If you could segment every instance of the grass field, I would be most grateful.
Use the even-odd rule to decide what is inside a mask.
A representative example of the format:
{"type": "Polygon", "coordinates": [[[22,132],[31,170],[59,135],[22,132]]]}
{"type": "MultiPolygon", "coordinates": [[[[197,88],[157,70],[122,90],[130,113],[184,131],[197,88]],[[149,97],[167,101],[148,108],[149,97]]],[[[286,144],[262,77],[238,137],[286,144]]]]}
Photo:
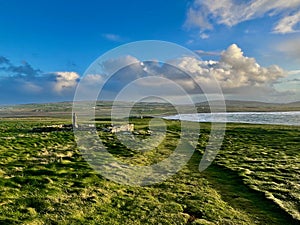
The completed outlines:
{"type": "MultiPolygon", "coordinates": [[[[197,149],[188,164],[178,173],[164,182],[146,187],[134,187],[118,184],[108,180],[95,172],[83,158],[75,143],[73,132],[69,130],[33,130],[48,125],[70,123],[68,119],[53,119],[45,117],[37,118],[0,119],[0,224],[166,224],[289,224],[299,224],[300,220],[299,210],[300,206],[300,161],[299,144],[300,127],[283,126],[228,124],[223,145],[214,163],[201,174],[197,169],[209,135],[210,124],[200,124],[201,132],[197,149]]],[[[99,130],[99,134],[111,153],[123,160],[141,165],[154,163],[169,155],[176,143],[180,131],[178,121],[168,121],[169,131],[164,140],[155,150],[142,152],[132,151],[116,141],[114,135],[99,130]]],[[[135,119],[131,122],[136,123],[136,129],[142,130],[147,128],[147,119],[135,119]]],[[[99,129],[109,123],[103,119],[98,124],[99,129]]]]}

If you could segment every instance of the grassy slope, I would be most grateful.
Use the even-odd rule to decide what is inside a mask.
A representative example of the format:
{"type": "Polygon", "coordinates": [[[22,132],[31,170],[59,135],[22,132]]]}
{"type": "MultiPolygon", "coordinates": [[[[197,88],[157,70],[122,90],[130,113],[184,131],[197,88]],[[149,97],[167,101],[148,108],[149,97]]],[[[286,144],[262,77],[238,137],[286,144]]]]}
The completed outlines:
{"type": "MultiPolygon", "coordinates": [[[[287,199],[280,199],[287,204],[283,207],[295,216],[294,204],[299,204],[299,200],[290,200],[289,195],[300,193],[296,178],[299,171],[299,143],[295,137],[299,137],[299,129],[295,128],[264,126],[240,125],[230,125],[227,130],[225,141],[216,163],[203,173],[198,173],[198,164],[206,142],[209,126],[204,124],[198,150],[188,164],[176,175],[163,183],[147,187],[131,187],[114,183],[107,180],[95,173],[83,159],[75,144],[72,132],[66,131],[37,133],[30,132],[33,127],[37,127],[58,122],[43,119],[37,123],[37,119],[27,120],[7,120],[0,121],[0,224],[160,224],[297,224],[294,219],[272,201],[267,199],[261,192],[254,191],[249,187],[275,194],[278,193],[260,180],[263,175],[268,180],[286,175],[289,182],[296,184],[295,188],[285,187],[286,192],[279,192],[287,199]],[[270,171],[266,164],[259,165],[247,162],[253,160],[264,160],[271,162],[276,171],[270,171]],[[280,161],[274,154],[285,147],[286,151],[280,151],[281,156],[280,161]],[[273,142],[275,133],[277,136],[280,146],[273,142]],[[287,169],[286,173],[279,168],[283,166],[287,169]],[[263,137],[257,136],[257,128],[260,132],[263,137]],[[249,151],[248,155],[244,153],[245,148],[249,151]]],[[[169,145],[176,136],[169,135],[166,144],[162,144],[159,151],[152,152],[142,155],[136,153],[119,155],[123,160],[134,159],[135,164],[151,163],[163,153],[168,155],[169,145]]],[[[114,142],[114,149],[122,149],[123,154],[128,150],[114,142]]],[[[275,186],[281,179],[274,180],[275,186]]],[[[119,154],[112,149],[113,154],[119,154]]],[[[138,127],[143,127],[141,122],[138,127]]],[[[112,144],[107,141],[107,145],[112,144]]]]}

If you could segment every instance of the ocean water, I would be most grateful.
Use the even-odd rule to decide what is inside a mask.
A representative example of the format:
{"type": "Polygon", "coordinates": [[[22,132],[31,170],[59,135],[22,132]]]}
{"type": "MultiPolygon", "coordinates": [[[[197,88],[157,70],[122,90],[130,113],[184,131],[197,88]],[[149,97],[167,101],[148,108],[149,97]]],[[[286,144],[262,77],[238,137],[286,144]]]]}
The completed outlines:
{"type": "Polygon", "coordinates": [[[300,111],[295,111],[291,112],[239,112],[217,113],[208,113],[186,114],[181,114],[170,116],[163,117],[163,118],[173,120],[180,120],[200,122],[222,122],[239,123],[262,124],[270,124],[287,125],[291,125],[300,126],[300,111]]]}

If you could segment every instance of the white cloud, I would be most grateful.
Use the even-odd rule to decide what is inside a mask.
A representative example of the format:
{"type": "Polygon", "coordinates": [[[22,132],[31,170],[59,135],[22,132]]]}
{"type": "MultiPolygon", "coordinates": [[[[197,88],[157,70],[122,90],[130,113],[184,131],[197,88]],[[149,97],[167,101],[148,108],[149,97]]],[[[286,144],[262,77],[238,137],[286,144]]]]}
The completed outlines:
{"type": "Polygon", "coordinates": [[[221,53],[220,61],[200,61],[194,58],[187,57],[182,59],[178,66],[183,69],[187,69],[190,73],[194,74],[195,79],[197,79],[200,83],[204,83],[209,84],[212,80],[212,74],[217,80],[221,86],[224,90],[233,88],[248,87],[262,87],[271,86],[273,82],[280,78],[285,76],[285,72],[279,67],[275,65],[268,67],[262,67],[258,64],[254,58],[246,57],[240,48],[235,44],[233,44],[226,50],[221,53]]]}
{"type": "Polygon", "coordinates": [[[220,56],[221,53],[220,52],[208,51],[198,50],[193,51],[196,53],[201,57],[202,56],[220,56]]]}
{"type": "Polygon", "coordinates": [[[103,36],[101,37],[105,37],[104,38],[110,41],[118,42],[122,41],[122,38],[118,35],[110,33],[106,33],[101,35],[103,36]]]}
{"type": "Polygon", "coordinates": [[[99,85],[103,83],[104,81],[104,77],[102,75],[96,74],[90,74],[86,75],[86,76],[82,78],[80,82],[81,82],[86,85],[99,85]]]}
{"type": "Polygon", "coordinates": [[[79,79],[79,75],[75,72],[52,72],[46,73],[42,71],[31,66],[28,62],[24,61],[21,65],[15,65],[8,59],[6,57],[0,56],[0,83],[1,97],[0,104],[7,103],[5,104],[17,103],[38,102],[57,101],[61,101],[72,100],[74,92],[79,79]]]}
{"type": "Polygon", "coordinates": [[[22,86],[21,84],[21,88],[24,92],[29,93],[29,92],[39,94],[37,93],[41,93],[43,90],[43,89],[40,85],[36,84],[33,82],[27,81],[23,81],[22,86]]]}
{"type": "MultiPolygon", "coordinates": [[[[88,74],[83,77],[82,77],[78,86],[77,87],[76,91],[80,90],[79,93],[81,93],[80,98],[83,98],[80,100],[92,99],[99,94],[99,92],[104,84],[106,75],[94,74],[88,74]]],[[[77,93],[74,94],[77,96],[77,93]]]]}
{"type": "Polygon", "coordinates": [[[132,64],[139,63],[140,61],[136,58],[130,55],[127,55],[122,57],[109,59],[103,62],[102,61],[103,72],[107,74],[113,74],[119,70],[123,68],[132,64]]]}
{"type": "Polygon", "coordinates": [[[201,39],[208,39],[209,37],[210,36],[204,33],[201,33],[200,36],[201,39]]]}
{"type": "Polygon", "coordinates": [[[213,26],[207,21],[205,12],[191,8],[190,8],[187,14],[187,19],[185,23],[185,27],[189,28],[196,27],[200,27],[205,30],[209,30],[213,29],[213,26]]]}
{"type": "Polygon", "coordinates": [[[293,71],[289,71],[288,74],[291,75],[300,75],[300,70],[291,70],[293,71]]]}
{"type": "Polygon", "coordinates": [[[199,0],[195,0],[191,7],[189,8],[185,25],[200,28],[201,31],[213,29],[213,23],[226,25],[230,27],[238,24],[242,22],[252,20],[261,17],[278,15],[282,18],[274,29],[274,32],[281,33],[285,33],[294,32],[293,27],[299,23],[299,19],[298,12],[300,7],[300,0],[287,0],[283,1],[277,0],[278,1],[264,0],[238,1],[230,0],[211,0],[207,1],[199,0]],[[296,9],[297,13],[295,13],[296,9]]]}
{"type": "Polygon", "coordinates": [[[299,32],[299,30],[295,30],[294,28],[300,21],[300,11],[290,16],[288,16],[280,20],[274,29],[274,32],[277,33],[285,34],[286,33],[290,33],[299,32]]]}
{"type": "Polygon", "coordinates": [[[57,72],[53,74],[56,75],[56,79],[54,85],[54,91],[58,92],[59,93],[65,90],[69,90],[73,88],[77,85],[77,82],[79,78],[79,75],[75,72],[57,72]]]}
{"type": "MultiPolygon", "coordinates": [[[[126,57],[130,61],[139,62],[136,66],[131,66],[119,73],[112,82],[112,86],[116,87],[116,84],[120,85],[118,88],[122,87],[121,83],[125,85],[139,78],[148,77],[153,76],[153,80],[148,79],[135,83],[134,89],[134,93],[144,93],[146,89],[150,89],[161,96],[173,94],[176,97],[176,91],[169,90],[168,85],[155,77],[160,77],[174,81],[185,89],[190,95],[201,94],[205,89],[206,94],[212,94],[215,90],[215,78],[226,95],[235,98],[242,98],[251,100],[264,100],[269,101],[273,95],[278,97],[278,91],[274,88],[274,84],[281,78],[285,77],[287,74],[283,69],[276,65],[272,65],[268,67],[261,67],[255,58],[245,56],[242,50],[235,43],[225,50],[217,54],[221,57],[218,61],[212,60],[203,60],[193,57],[189,57],[177,58],[166,62],[167,64],[161,65],[154,62],[143,63],[143,66],[136,58],[126,57]],[[193,79],[183,72],[181,71],[186,71],[191,75],[193,79]],[[200,83],[202,91],[196,85],[200,83]]],[[[110,61],[113,65],[115,60],[110,61]]],[[[116,89],[117,91],[122,89],[116,89]]]]}
{"type": "Polygon", "coordinates": [[[22,76],[18,75],[2,77],[0,79],[0,86],[2,97],[0,104],[3,103],[19,103],[36,102],[59,101],[64,101],[72,99],[79,76],[76,72],[56,72],[54,73],[44,73],[37,76],[22,76]]]}
{"type": "MultiPolygon", "coordinates": [[[[258,64],[255,58],[245,56],[241,49],[234,43],[221,53],[220,61],[202,61],[198,59],[190,57],[185,57],[177,61],[177,66],[183,70],[188,71],[193,77],[193,79],[207,90],[213,90],[214,80],[215,78],[226,96],[232,99],[257,100],[266,101],[275,100],[275,94],[278,100],[278,91],[274,88],[274,84],[281,78],[285,77],[287,75],[285,71],[278,66],[274,65],[267,67],[263,67],[258,64]]],[[[194,84],[183,83],[184,80],[179,80],[179,84],[183,84],[184,88],[190,88],[190,92],[193,92],[194,84]]]]}
{"type": "Polygon", "coordinates": [[[298,37],[299,38],[288,39],[282,42],[277,44],[275,48],[281,53],[282,53],[287,56],[288,56],[291,61],[293,61],[300,62],[300,38],[298,37]]]}
{"type": "Polygon", "coordinates": [[[277,100],[281,95],[288,100],[288,96],[283,96],[291,93],[284,92],[279,92],[275,87],[279,82],[281,78],[285,77],[287,73],[277,65],[272,65],[268,67],[264,67],[259,65],[255,58],[245,56],[241,48],[234,44],[220,53],[213,53],[214,56],[219,55],[219,60],[200,60],[199,58],[191,57],[175,58],[163,64],[155,62],[142,62],[138,59],[130,55],[119,58],[110,59],[101,64],[101,68],[106,72],[102,75],[96,74],[90,74],[81,79],[81,84],[85,91],[87,98],[93,96],[88,93],[96,93],[101,85],[104,85],[103,92],[103,99],[113,99],[127,85],[132,85],[129,94],[125,96],[130,100],[130,93],[136,97],[144,93],[153,93],[159,96],[168,96],[179,97],[178,92],[165,81],[169,80],[175,82],[183,88],[192,96],[201,95],[203,90],[208,94],[215,94],[215,79],[217,80],[223,91],[226,96],[232,99],[257,100],[268,101],[277,100]],[[107,75],[113,74],[113,76],[106,82],[107,75]],[[188,71],[192,78],[186,73],[182,71],[188,71]],[[200,90],[197,83],[201,85],[200,90]],[[118,70],[120,66],[123,70],[118,70]],[[139,80],[139,82],[134,81],[139,80]]]}

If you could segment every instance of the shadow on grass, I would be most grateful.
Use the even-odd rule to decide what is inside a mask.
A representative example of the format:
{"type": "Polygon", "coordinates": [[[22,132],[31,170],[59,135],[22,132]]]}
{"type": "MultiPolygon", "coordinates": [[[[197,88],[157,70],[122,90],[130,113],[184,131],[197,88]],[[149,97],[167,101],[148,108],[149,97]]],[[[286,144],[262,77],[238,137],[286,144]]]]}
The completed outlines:
{"type": "MultiPolygon", "coordinates": [[[[201,172],[201,176],[208,180],[211,186],[218,191],[224,201],[225,201],[234,208],[240,211],[244,211],[253,218],[253,221],[257,221],[259,225],[260,224],[270,224],[274,225],[276,224],[280,225],[285,224],[299,224],[299,221],[293,218],[292,216],[282,209],[271,200],[266,198],[264,193],[256,190],[252,189],[245,184],[240,176],[235,172],[227,168],[218,165],[214,163],[205,170],[206,171],[201,172]]],[[[195,152],[190,161],[190,165],[189,166],[191,171],[197,171],[201,156],[199,152],[195,152]]]]}

